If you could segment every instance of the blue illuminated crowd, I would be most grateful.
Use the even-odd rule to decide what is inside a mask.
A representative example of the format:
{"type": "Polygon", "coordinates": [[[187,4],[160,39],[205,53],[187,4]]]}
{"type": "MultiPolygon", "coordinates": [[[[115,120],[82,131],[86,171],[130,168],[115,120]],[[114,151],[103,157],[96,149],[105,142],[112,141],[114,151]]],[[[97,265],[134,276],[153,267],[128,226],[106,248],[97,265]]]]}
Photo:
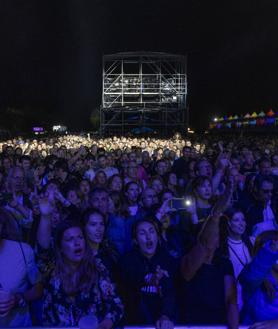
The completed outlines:
{"type": "Polygon", "coordinates": [[[268,137],[194,135],[184,139],[178,134],[169,139],[129,137],[92,138],[88,136],[74,135],[27,140],[20,137],[0,142],[0,327],[19,327],[42,326],[76,327],[83,316],[94,315],[98,320],[98,329],[104,329],[134,325],[150,325],[160,329],[170,329],[179,324],[201,325],[224,324],[230,329],[236,329],[241,324],[250,325],[252,329],[273,329],[278,327],[278,137],[268,137]]]}

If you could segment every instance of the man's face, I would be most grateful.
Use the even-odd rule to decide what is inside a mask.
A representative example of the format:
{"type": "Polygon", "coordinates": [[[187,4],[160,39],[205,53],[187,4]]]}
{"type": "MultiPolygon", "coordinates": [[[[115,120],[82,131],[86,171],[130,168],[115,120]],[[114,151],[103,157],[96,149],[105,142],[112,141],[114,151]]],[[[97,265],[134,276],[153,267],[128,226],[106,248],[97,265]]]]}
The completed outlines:
{"type": "Polygon", "coordinates": [[[235,158],[231,158],[230,163],[231,161],[232,166],[238,170],[239,171],[240,171],[240,167],[241,165],[239,160],[235,158]]]}
{"type": "Polygon", "coordinates": [[[14,171],[12,177],[12,190],[16,192],[20,192],[23,191],[24,185],[24,174],[22,170],[17,169],[15,170],[14,171]]]}
{"type": "Polygon", "coordinates": [[[197,171],[197,175],[200,176],[212,177],[213,172],[212,171],[212,167],[210,163],[208,161],[204,160],[205,161],[201,161],[198,166],[197,171]]]}
{"type": "Polygon", "coordinates": [[[7,146],[6,148],[6,152],[8,155],[12,155],[13,154],[13,150],[12,146],[7,146]]]}
{"type": "Polygon", "coordinates": [[[136,162],[132,161],[133,162],[129,162],[128,167],[128,176],[131,178],[137,179],[138,171],[138,166],[136,162]]]}
{"type": "Polygon", "coordinates": [[[260,165],[259,170],[260,168],[260,173],[263,175],[271,175],[272,171],[271,167],[271,163],[268,161],[263,161],[260,165]]]}
{"type": "Polygon", "coordinates": [[[161,161],[157,164],[156,169],[156,171],[158,175],[162,176],[166,174],[168,167],[167,169],[167,165],[165,161],[161,161]]]}
{"type": "Polygon", "coordinates": [[[183,156],[186,158],[190,157],[191,153],[191,151],[190,147],[185,147],[183,150],[183,156]]]}
{"type": "Polygon", "coordinates": [[[142,153],[142,163],[147,164],[151,161],[150,160],[149,152],[145,151],[142,153]]]}
{"type": "Polygon", "coordinates": [[[75,170],[78,171],[83,169],[83,161],[80,159],[76,161],[75,166],[75,170]]]}
{"type": "Polygon", "coordinates": [[[130,184],[128,189],[126,193],[126,195],[127,199],[131,202],[137,202],[140,192],[139,187],[137,184],[130,184]]]}
{"type": "Polygon", "coordinates": [[[90,185],[88,181],[81,181],[80,186],[80,191],[83,195],[87,195],[90,191],[90,185]]]}
{"type": "Polygon", "coordinates": [[[110,156],[107,156],[107,166],[110,167],[114,167],[114,157],[112,155],[108,155],[110,156]]]}
{"type": "Polygon", "coordinates": [[[90,203],[92,207],[97,209],[98,210],[102,213],[105,214],[107,214],[108,208],[108,203],[109,199],[108,198],[108,194],[105,192],[99,192],[95,193],[91,196],[90,203]]]}
{"type": "Polygon", "coordinates": [[[148,258],[150,258],[155,254],[158,242],[158,236],[155,228],[151,223],[147,222],[143,222],[137,227],[136,234],[136,240],[138,244],[139,248],[143,255],[147,257],[148,258]]]}
{"type": "Polygon", "coordinates": [[[266,203],[270,201],[272,197],[273,193],[273,184],[271,182],[265,181],[264,181],[261,186],[261,187],[259,191],[259,199],[264,202],[266,203]]]}
{"type": "Polygon", "coordinates": [[[3,163],[4,168],[8,170],[9,169],[11,168],[11,162],[9,158],[4,158],[3,163]]]}
{"type": "Polygon", "coordinates": [[[131,152],[129,155],[129,160],[130,162],[135,161],[136,161],[136,153],[135,152],[131,152]]]}
{"type": "Polygon", "coordinates": [[[25,171],[31,170],[30,169],[31,165],[31,161],[28,159],[24,159],[22,162],[22,167],[24,170],[25,171]]]}
{"type": "Polygon", "coordinates": [[[142,197],[142,201],[145,208],[149,208],[156,204],[158,204],[159,201],[157,195],[156,191],[153,189],[148,188],[144,190],[142,197]]]}
{"type": "Polygon", "coordinates": [[[106,167],[106,158],[105,157],[101,157],[98,159],[99,167],[103,169],[106,167]]]}

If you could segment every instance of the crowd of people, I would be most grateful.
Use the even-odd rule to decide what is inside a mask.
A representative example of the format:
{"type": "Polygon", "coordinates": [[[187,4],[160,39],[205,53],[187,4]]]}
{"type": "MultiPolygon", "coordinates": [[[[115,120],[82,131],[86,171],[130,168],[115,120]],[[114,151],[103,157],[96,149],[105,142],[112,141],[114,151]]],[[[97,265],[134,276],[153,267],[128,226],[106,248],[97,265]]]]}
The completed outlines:
{"type": "Polygon", "coordinates": [[[240,323],[250,325],[252,329],[278,328],[278,138],[241,136],[194,135],[186,138],[177,135],[169,139],[125,137],[100,138],[76,134],[35,140],[19,138],[0,142],[0,327],[56,326],[63,327],[77,326],[84,316],[93,315],[98,319],[98,329],[107,329],[132,325],[150,325],[160,329],[172,329],[175,324],[224,324],[230,329],[237,329],[240,323]]]}

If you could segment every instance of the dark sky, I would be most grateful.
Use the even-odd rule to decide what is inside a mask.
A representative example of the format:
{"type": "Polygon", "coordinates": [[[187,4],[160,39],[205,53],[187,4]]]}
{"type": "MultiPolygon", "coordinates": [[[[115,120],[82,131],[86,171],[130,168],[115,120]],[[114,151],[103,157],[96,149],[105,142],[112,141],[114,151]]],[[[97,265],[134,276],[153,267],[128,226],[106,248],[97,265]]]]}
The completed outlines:
{"type": "Polygon", "coordinates": [[[28,110],[38,108],[52,114],[57,120],[77,129],[88,127],[89,113],[101,103],[101,60],[103,54],[137,50],[169,52],[188,55],[188,103],[190,110],[191,126],[206,126],[209,118],[215,115],[243,113],[250,111],[267,110],[270,106],[278,111],[278,41],[278,0],[203,1],[197,0],[117,0],[47,0],[0,0],[0,41],[1,45],[0,60],[0,111],[10,106],[28,110]]]}

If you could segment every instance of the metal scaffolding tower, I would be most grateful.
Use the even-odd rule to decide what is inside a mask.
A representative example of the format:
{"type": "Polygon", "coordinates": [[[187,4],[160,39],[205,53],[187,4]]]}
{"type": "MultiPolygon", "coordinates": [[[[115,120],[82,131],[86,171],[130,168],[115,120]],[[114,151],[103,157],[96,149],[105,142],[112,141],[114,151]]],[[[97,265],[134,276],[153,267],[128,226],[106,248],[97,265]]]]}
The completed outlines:
{"type": "Polygon", "coordinates": [[[123,134],[129,132],[150,132],[167,134],[177,131],[185,132],[188,125],[186,111],[187,81],[186,68],[186,57],[182,56],[163,53],[141,52],[136,52],[132,53],[120,53],[112,55],[105,55],[103,58],[103,79],[102,102],[100,109],[100,128],[101,134],[123,134]]]}

